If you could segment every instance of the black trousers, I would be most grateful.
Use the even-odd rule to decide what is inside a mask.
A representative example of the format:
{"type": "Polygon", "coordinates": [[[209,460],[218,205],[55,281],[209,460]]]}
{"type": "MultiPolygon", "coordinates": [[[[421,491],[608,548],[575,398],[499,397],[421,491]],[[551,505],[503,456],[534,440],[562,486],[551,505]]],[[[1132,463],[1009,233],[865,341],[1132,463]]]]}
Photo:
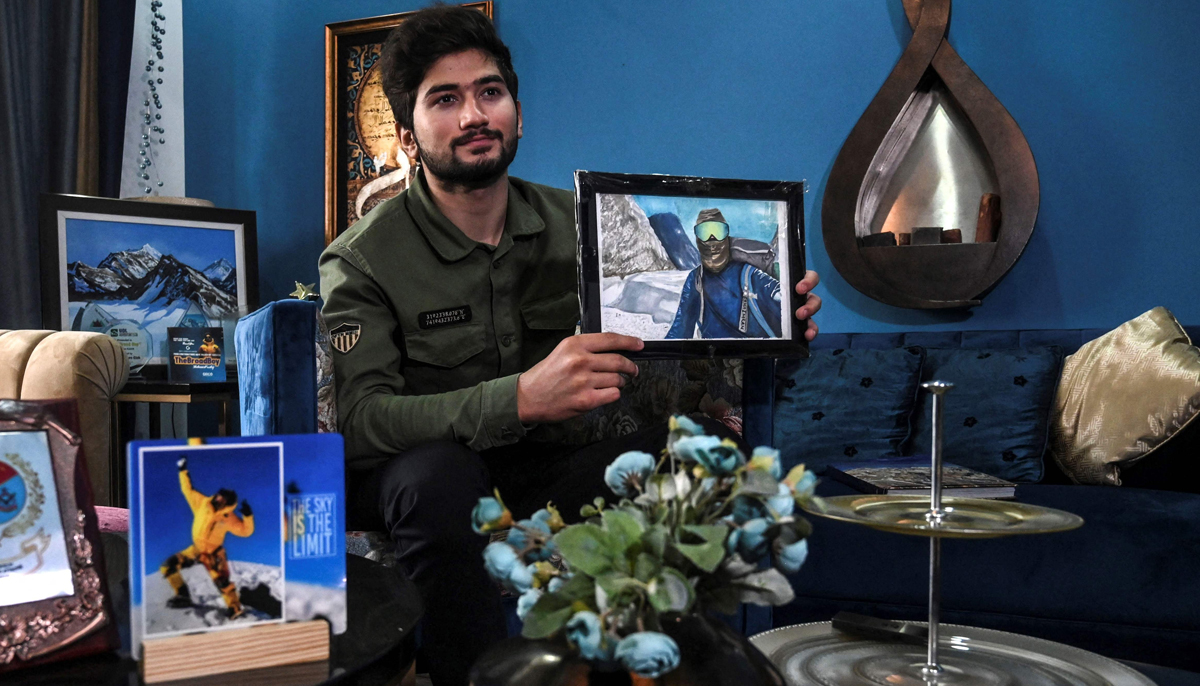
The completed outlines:
{"type": "MultiPolygon", "coordinates": [[[[470,515],[479,498],[490,495],[495,486],[516,519],[526,518],[552,500],[568,523],[580,520],[579,507],[602,495],[611,503],[616,498],[603,483],[604,469],[622,452],[638,449],[656,455],[666,445],[666,423],[629,435],[582,447],[523,442],[478,453],[455,442],[437,442],[420,445],[393,457],[375,469],[347,471],[347,506],[350,529],[386,530],[396,544],[398,565],[420,588],[425,610],[422,626],[422,653],[436,686],[466,685],[469,667],[488,646],[506,636],[506,625],[498,589],[485,572],[481,556],[489,537],[473,533],[470,515]]],[[[704,422],[709,433],[738,438],[717,422],[704,422]]]]}

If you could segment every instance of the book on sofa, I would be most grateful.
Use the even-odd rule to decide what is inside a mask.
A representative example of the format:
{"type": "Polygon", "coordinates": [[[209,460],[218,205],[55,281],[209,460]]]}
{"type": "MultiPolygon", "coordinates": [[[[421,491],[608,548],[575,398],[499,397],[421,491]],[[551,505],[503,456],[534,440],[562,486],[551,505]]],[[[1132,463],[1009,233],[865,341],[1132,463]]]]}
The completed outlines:
{"type": "MultiPolygon", "coordinates": [[[[926,495],[930,494],[931,468],[926,458],[900,459],[883,461],[842,463],[832,464],[826,468],[825,475],[866,493],[893,495],[926,495]]],[[[944,463],[942,473],[942,495],[991,499],[1008,499],[1015,497],[1015,483],[953,464],[944,463]]]]}

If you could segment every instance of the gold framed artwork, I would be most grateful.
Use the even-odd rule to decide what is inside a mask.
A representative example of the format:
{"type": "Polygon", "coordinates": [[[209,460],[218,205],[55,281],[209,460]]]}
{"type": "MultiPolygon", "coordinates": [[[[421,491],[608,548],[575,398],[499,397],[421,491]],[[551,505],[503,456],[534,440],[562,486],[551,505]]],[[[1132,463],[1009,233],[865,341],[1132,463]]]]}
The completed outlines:
{"type": "MultiPolygon", "coordinates": [[[[378,66],[381,49],[390,31],[414,13],[407,12],[326,25],[325,114],[325,244],[329,243],[377,205],[406,189],[415,176],[415,164],[400,149],[390,105],[383,91],[378,66]]],[[[477,9],[493,20],[493,1],[463,3],[465,7],[477,9]]]]}

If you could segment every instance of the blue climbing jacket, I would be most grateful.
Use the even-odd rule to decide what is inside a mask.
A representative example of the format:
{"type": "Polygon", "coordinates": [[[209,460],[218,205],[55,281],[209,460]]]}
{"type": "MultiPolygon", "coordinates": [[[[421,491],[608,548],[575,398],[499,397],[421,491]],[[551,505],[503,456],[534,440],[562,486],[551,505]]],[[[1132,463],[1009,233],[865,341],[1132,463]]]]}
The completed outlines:
{"type": "Polygon", "coordinates": [[[665,338],[672,339],[688,339],[697,337],[694,333],[699,326],[699,338],[781,338],[781,306],[779,281],[749,263],[732,262],[718,274],[705,272],[703,266],[695,268],[686,278],[675,319],[665,338]]]}

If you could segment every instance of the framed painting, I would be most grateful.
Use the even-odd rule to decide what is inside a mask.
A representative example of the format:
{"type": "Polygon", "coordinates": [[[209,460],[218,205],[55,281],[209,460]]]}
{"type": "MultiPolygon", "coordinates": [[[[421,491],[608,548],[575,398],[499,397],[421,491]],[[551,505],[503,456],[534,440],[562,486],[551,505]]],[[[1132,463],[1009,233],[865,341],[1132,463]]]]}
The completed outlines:
{"type": "MultiPolygon", "coordinates": [[[[327,245],[377,205],[405,190],[415,177],[416,165],[400,148],[391,108],[382,87],[378,65],[381,49],[390,31],[414,13],[407,12],[326,25],[325,170],[325,241],[327,245]]],[[[483,12],[489,19],[493,19],[493,1],[463,4],[483,12]]]]}
{"type": "Polygon", "coordinates": [[[115,338],[124,348],[133,374],[148,379],[166,379],[169,350],[169,327],[222,328],[224,340],[231,343],[225,354],[227,370],[235,370],[234,329],[238,318],[258,307],[255,212],[241,210],[70,195],[43,194],[40,205],[42,327],[55,330],[97,331],[115,338]]]}
{"type": "Polygon", "coordinates": [[[646,344],[638,358],[807,357],[804,323],[795,319],[795,285],[805,274],[803,227],[803,183],[576,171],[575,177],[580,253],[579,270],[583,333],[611,332],[640,337],[646,344]]]}

